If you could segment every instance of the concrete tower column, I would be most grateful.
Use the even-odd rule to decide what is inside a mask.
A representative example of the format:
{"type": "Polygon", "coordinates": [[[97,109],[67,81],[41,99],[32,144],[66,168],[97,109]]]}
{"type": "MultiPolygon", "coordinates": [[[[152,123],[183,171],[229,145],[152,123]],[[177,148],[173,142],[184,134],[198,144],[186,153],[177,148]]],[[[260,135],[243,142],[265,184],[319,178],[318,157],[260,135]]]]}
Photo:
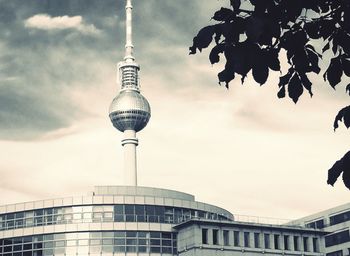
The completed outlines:
{"type": "Polygon", "coordinates": [[[124,148],[124,173],[125,185],[130,186],[137,186],[137,165],[136,152],[136,148],[138,144],[138,140],[136,137],[136,132],[133,130],[125,130],[124,133],[124,137],[122,141],[122,145],[124,148]]]}

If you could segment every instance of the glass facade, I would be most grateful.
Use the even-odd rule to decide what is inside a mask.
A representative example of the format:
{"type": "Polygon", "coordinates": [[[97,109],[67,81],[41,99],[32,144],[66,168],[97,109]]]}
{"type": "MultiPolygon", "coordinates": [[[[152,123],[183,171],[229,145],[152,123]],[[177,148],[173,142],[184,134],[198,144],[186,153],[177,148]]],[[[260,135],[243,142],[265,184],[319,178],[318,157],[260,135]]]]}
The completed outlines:
{"type": "Polygon", "coordinates": [[[334,233],[325,237],[325,246],[328,247],[340,244],[347,242],[349,242],[350,240],[349,230],[345,230],[340,232],[334,233]]]}
{"type": "Polygon", "coordinates": [[[216,213],[212,213],[199,210],[166,206],[143,205],[121,204],[116,205],[102,205],[80,206],[62,207],[39,209],[34,210],[3,214],[0,215],[0,230],[7,230],[11,229],[46,225],[80,223],[103,222],[144,222],[167,223],[179,223],[194,218],[198,218],[216,220],[229,220],[226,216],[220,215],[216,213]]]}
{"type": "Polygon", "coordinates": [[[321,220],[314,221],[306,224],[305,226],[309,228],[314,228],[321,229],[325,227],[324,220],[325,219],[319,219],[321,220]]]}
{"type": "Polygon", "coordinates": [[[176,234],[168,232],[154,232],[132,231],[116,231],[112,232],[88,232],[66,233],[42,235],[29,236],[6,239],[0,239],[0,256],[23,256],[76,255],[108,255],[130,253],[148,254],[151,253],[173,255],[177,254],[176,234]]]}
{"type": "Polygon", "coordinates": [[[334,215],[329,218],[330,224],[331,225],[335,225],[340,223],[345,222],[350,220],[350,211],[346,211],[348,212],[339,213],[341,214],[334,215]]]}

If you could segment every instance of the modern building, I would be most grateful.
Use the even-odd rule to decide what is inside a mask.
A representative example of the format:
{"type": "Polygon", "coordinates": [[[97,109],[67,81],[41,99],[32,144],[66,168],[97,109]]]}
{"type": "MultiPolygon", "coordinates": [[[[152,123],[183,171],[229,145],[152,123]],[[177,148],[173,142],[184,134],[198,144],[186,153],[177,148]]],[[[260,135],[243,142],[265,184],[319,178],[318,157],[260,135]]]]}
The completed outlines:
{"type": "Polygon", "coordinates": [[[55,199],[0,206],[0,256],[77,255],[263,255],[307,255],[322,256],[324,251],[324,236],[327,232],[298,226],[272,225],[235,221],[231,213],[219,207],[195,201],[194,196],[185,193],[169,190],[153,188],[130,186],[105,186],[97,188],[88,196],[55,199]]]}
{"type": "Polygon", "coordinates": [[[346,256],[350,255],[350,235],[349,231],[350,227],[350,203],[342,205],[320,212],[300,219],[293,222],[294,224],[316,229],[322,230],[330,233],[325,236],[325,250],[326,256],[346,256]]]}
{"type": "MultiPolygon", "coordinates": [[[[316,220],[317,229],[309,223],[275,225],[238,221],[233,214],[224,209],[211,205],[195,201],[194,196],[181,192],[163,189],[142,187],[137,186],[137,172],[136,147],[139,143],[135,134],[146,126],[151,116],[150,104],[141,93],[138,73],[139,67],[133,55],[132,32],[132,9],[131,0],[126,0],[126,34],[125,57],[118,67],[121,90],[111,103],[109,116],[115,128],[124,133],[123,145],[125,158],[125,186],[97,186],[93,192],[86,196],[37,201],[0,206],[0,256],[44,256],[63,255],[69,256],[106,255],[157,255],[210,256],[261,255],[320,256],[339,239],[343,241],[343,231],[339,231],[342,224],[349,226],[349,222],[340,223],[339,218],[348,220],[349,213],[334,218],[337,234],[328,233],[335,230],[321,227],[316,220]],[[338,238],[339,233],[342,238],[338,238]]],[[[347,227],[345,241],[349,236],[349,231],[347,227]]]]}

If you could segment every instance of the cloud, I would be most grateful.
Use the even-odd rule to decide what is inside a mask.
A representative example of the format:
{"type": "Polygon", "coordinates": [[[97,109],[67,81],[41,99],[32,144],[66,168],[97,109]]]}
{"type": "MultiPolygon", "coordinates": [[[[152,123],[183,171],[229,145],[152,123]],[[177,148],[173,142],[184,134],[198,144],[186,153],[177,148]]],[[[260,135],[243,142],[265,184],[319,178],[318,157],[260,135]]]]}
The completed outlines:
{"type": "Polygon", "coordinates": [[[38,29],[45,30],[59,30],[74,29],[79,31],[84,34],[95,35],[99,34],[101,32],[92,24],[86,24],[81,16],[62,16],[52,17],[46,14],[37,14],[24,21],[25,27],[38,29]]]}

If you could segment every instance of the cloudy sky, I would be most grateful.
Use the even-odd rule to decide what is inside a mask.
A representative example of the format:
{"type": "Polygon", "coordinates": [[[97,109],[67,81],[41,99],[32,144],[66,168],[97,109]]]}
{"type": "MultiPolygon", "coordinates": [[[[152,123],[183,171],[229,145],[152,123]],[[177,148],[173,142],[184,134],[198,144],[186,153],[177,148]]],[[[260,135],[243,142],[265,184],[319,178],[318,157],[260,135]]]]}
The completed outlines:
{"type": "MultiPolygon", "coordinates": [[[[199,29],[208,24],[214,11],[227,4],[226,0],[203,1],[199,0],[134,0],[134,41],[136,58],[141,66],[141,90],[152,106],[152,116],[149,125],[138,135],[140,143],[138,149],[139,185],[168,188],[195,194],[197,200],[218,205],[238,214],[290,219],[301,217],[330,207],[349,202],[350,194],[339,180],[334,188],[326,184],[327,171],[350,147],[350,133],[342,126],[334,133],[332,127],[333,119],[339,109],[349,104],[349,98],[345,94],[345,79],[335,92],[319,77],[314,76],[314,98],[304,95],[296,105],[289,99],[277,100],[278,73],[274,73],[262,88],[249,77],[243,87],[239,79],[231,84],[230,91],[218,85],[216,75],[222,66],[211,66],[207,60],[208,50],[196,56],[188,56],[188,48],[199,29]]],[[[96,185],[122,185],[122,135],[112,127],[108,117],[108,106],[119,89],[116,83],[116,64],[124,55],[124,0],[0,0],[0,204],[85,194],[96,185]]]]}

